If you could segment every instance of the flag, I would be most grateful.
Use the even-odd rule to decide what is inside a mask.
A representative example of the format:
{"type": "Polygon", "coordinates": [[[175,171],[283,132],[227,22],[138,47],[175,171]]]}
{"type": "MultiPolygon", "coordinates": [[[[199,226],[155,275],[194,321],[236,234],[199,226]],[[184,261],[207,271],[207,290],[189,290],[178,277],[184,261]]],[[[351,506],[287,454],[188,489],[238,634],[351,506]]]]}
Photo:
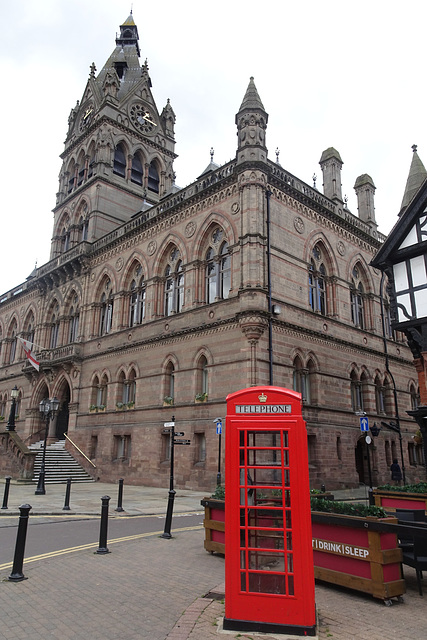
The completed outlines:
{"type": "Polygon", "coordinates": [[[34,368],[38,371],[39,371],[39,364],[40,364],[35,357],[34,353],[32,351],[33,343],[26,340],[18,336],[18,337],[22,344],[23,349],[27,358],[34,368]]]}

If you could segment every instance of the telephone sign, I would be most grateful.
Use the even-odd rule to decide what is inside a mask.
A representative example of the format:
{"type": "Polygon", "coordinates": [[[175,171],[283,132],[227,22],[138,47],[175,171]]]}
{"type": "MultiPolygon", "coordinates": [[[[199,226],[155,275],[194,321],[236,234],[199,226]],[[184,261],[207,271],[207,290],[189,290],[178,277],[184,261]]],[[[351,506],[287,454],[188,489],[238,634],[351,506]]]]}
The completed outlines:
{"type": "Polygon", "coordinates": [[[230,394],[227,398],[226,439],[225,553],[225,606],[224,629],[312,636],[316,634],[316,623],[310,499],[306,426],[302,416],[301,393],[279,387],[267,386],[249,388],[230,394]]]}

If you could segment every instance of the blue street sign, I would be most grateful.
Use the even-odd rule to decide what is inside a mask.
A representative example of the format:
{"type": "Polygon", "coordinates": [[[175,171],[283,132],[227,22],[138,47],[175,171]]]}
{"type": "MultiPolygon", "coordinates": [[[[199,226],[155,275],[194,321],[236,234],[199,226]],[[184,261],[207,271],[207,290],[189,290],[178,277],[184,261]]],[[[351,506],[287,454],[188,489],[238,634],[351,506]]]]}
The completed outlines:
{"type": "Polygon", "coordinates": [[[216,423],[216,433],[217,435],[221,435],[222,431],[222,424],[221,420],[218,420],[216,423]]]}
{"type": "Polygon", "coordinates": [[[360,417],[360,428],[362,432],[367,432],[369,429],[369,425],[368,418],[364,416],[365,417],[360,417]]]}

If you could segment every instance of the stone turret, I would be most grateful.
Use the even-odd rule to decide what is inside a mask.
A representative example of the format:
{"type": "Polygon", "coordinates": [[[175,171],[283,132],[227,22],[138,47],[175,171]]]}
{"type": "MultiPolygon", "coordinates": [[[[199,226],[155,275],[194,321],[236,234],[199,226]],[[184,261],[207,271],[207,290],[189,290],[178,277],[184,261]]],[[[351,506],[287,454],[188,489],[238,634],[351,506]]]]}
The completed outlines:
{"type": "Polygon", "coordinates": [[[357,178],[354,187],[357,197],[359,218],[368,224],[375,230],[378,226],[375,219],[374,197],[376,188],[372,179],[368,174],[363,174],[357,178]]]}
{"type": "Polygon", "coordinates": [[[268,117],[256,88],[253,77],[251,77],[247,90],[238,113],[235,120],[238,130],[238,139],[237,162],[257,161],[261,161],[265,162],[267,158],[266,137],[266,132],[268,117]]]}
{"type": "Polygon", "coordinates": [[[328,198],[335,201],[343,202],[342,196],[341,173],[343,162],[338,151],[332,147],[330,147],[322,153],[319,163],[321,167],[323,175],[323,183],[324,195],[328,198]]]}

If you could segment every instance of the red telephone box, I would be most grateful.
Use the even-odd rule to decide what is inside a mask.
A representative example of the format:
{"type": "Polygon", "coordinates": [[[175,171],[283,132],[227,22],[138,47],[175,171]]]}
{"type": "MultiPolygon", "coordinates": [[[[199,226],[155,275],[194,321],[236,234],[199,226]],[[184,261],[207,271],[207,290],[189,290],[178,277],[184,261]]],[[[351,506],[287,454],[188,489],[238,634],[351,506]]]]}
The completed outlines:
{"type": "Polygon", "coordinates": [[[294,634],[304,636],[314,636],[316,632],[314,589],[314,576],[306,428],[301,411],[301,393],[277,387],[267,386],[250,388],[230,394],[227,399],[226,436],[225,557],[225,608],[224,629],[294,634]]]}

